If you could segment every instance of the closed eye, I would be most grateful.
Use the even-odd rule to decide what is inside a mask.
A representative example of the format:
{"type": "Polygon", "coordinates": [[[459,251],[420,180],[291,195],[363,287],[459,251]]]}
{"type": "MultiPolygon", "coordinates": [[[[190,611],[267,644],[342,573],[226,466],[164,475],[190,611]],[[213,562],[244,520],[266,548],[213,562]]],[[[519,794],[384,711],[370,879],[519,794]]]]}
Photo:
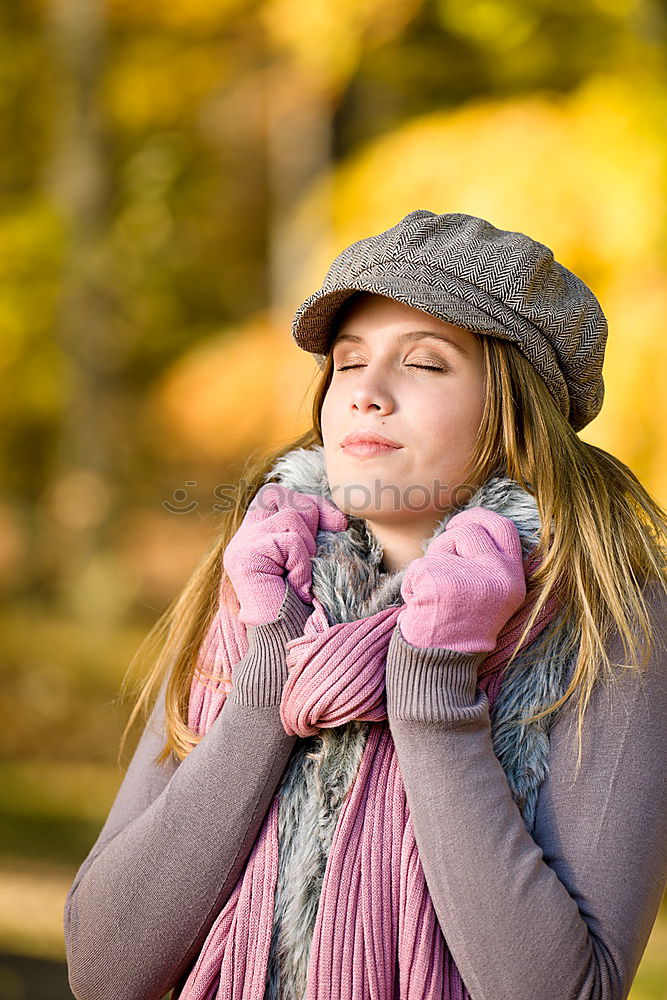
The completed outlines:
{"type": "MultiPolygon", "coordinates": [[[[409,364],[405,367],[410,367],[425,370],[429,370],[441,372],[445,371],[445,368],[432,365],[427,365],[409,364]]],[[[341,366],[335,369],[337,371],[344,371],[362,367],[362,365],[348,365],[346,366],[341,366]]]]}

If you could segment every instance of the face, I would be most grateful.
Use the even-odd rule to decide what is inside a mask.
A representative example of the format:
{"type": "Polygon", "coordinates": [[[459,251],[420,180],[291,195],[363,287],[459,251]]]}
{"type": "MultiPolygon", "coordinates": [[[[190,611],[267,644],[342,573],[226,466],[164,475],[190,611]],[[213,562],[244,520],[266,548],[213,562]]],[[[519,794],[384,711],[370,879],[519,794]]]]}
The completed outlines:
{"type": "Polygon", "coordinates": [[[383,296],[366,293],[351,303],[342,316],[333,344],[334,372],[321,409],[323,445],[328,478],[334,501],[344,512],[365,518],[379,536],[401,526],[413,540],[427,537],[452,502],[465,502],[471,494],[456,489],[466,485],[465,473],[482,415],[485,391],[482,345],[475,334],[383,296]],[[394,441],[397,447],[342,446],[343,438],[355,432],[379,434],[394,441]]]}

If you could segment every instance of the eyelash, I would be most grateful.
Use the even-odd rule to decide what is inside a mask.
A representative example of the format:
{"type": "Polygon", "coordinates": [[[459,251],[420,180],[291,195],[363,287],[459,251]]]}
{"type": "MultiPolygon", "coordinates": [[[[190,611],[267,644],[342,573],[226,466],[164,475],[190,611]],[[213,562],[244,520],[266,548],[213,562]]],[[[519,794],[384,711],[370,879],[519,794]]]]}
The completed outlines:
{"type": "MultiPolygon", "coordinates": [[[[422,365],[412,364],[406,366],[425,370],[443,372],[447,370],[446,368],[432,365],[422,365]]],[[[363,367],[362,365],[348,365],[335,368],[335,371],[343,371],[363,367]]]]}

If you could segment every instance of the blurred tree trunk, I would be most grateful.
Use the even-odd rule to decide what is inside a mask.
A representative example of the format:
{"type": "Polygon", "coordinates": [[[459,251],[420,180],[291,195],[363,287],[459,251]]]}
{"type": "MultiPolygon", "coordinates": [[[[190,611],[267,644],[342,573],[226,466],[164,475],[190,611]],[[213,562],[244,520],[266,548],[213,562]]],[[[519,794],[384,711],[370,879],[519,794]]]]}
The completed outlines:
{"type": "Polygon", "coordinates": [[[276,59],[265,71],[267,173],[269,189],[269,283],[270,308],[276,323],[284,323],[294,304],[295,278],[300,272],[304,255],[330,235],[332,202],[328,185],[323,186],[323,198],[313,211],[296,218],[295,211],[304,194],[316,179],[330,174],[333,158],[333,116],[330,97],[325,88],[315,86],[295,63],[276,59]]]}
{"type": "Polygon", "coordinates": [[[120,334],[116,327],[111,262],[107,249],[110,220],[110,177],[99,98],[104,52],[104,0],[54,0],[50,27],[61,83],[56,119],[59,124],[49,181],[64,218],[68,240],[63,269],[57,333],[65,361],[64,409],[55,464],[53,494],[46,513],[46,529],[57,593],[73,611],[85,609],[84,574],[102,547],[104,529],[110,515],[110,498],[114,480],[114,438],[122,428],[116,413],[116,373],[120,363],[120,334]]]}

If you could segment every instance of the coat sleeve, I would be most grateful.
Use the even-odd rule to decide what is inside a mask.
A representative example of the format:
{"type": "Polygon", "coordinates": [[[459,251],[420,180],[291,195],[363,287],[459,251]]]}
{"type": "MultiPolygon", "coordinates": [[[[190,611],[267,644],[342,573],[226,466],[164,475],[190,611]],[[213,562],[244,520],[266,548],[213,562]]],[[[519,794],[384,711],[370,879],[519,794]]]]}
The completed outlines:
{"type": "MultiPolygon", "coordinates": [[[[393,634],[387,662],[388,714],[424,874],[442,932],[470,995],[478,1000],[626,1000],[658,912],[667,881],[667,602],[655,583],[645,592],[651,609],[655,648],[644,674],[616,667],[614,683],[596,684],[584,718],[581,768],[575,780],[577,745],[576,695],[563,706],[550,732],[549,774],[540,788],[533,834],[528,833],[493,748],[487,695],[475,684],[480,655],[409,647],[398,631],[393,634]]],[[[612,662],[625,662],[620,637],[616,631],[607,649],[612,662]]]]}
{"type": "Polygon", "coordinates": [[[286,734],[279,716],[280,697],[286,675],[285,640],[301,635],[311,609],[288,587],[277,622],[249,627],[245,654],[233,669],[232,689],[203,739],[180,764],[173,754],[165,766],[154,763],[165,742],[164,707],[165,680],[100,835],[76,874],[64,905],[64,930],[70,987],[78,1000],[158,1000],[181,981],[198,954],[212,924],[230,896],[254,844],[296,739],[286,734]]]}

